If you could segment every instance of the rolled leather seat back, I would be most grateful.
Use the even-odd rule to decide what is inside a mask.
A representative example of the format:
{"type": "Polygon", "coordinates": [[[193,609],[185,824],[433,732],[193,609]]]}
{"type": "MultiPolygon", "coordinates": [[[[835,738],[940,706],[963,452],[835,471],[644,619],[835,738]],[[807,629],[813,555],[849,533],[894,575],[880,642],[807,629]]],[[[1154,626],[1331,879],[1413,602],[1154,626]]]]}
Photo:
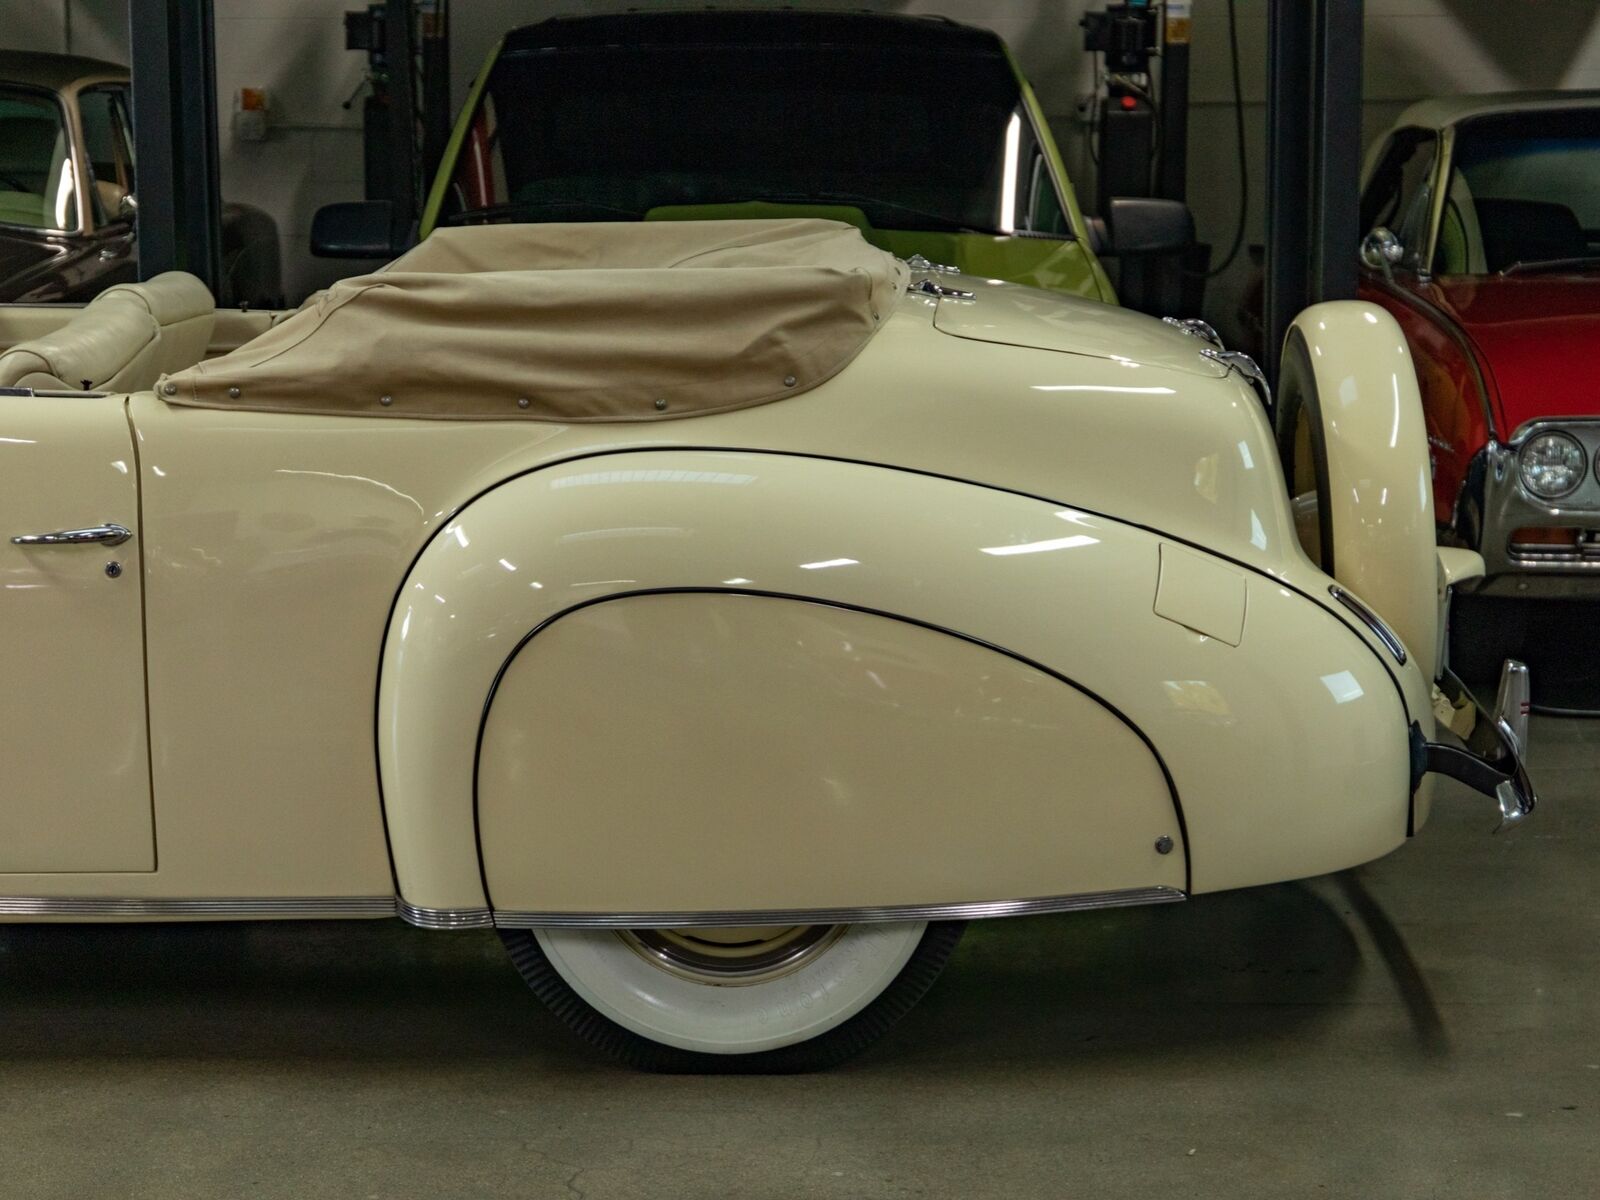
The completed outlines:
{"type": "Polygon", "coordinates": [[[116,285],[100,294],[65,325],[45,335],[18,344],[0,355],[0,387],[20,387],[41,390],[135,391],[150,389],[159,376],[192,366],[204,359],[215,321],[215,305],[208,289],[197,277],[174,270],[144,282],[116,285]]]}
{"type": "MultiPolygon", "coordinates": [[[[114,302],[139,305],[156,321],[160,330],[160,344],[156,353],[156,375],[171,373],[195,365],[205,357],[215,323],[215,303],[212,294],[201,280],[187,272],[169,271],[142,282],[115,285],[102,293],[88,306],[92,310],[114,302]]],[[[152,376],[139,387],[153,386],[156,376],[152,376]]]]}
{"type": "Polygon", "coordinates": [[[0,387],[46,390],[131,391],[150,387],[159,373],[155,366],[161,331],[149,312],[127,303],[88,306],[65,325],[49,334],[20,343],[0,355],[0,387]]]}

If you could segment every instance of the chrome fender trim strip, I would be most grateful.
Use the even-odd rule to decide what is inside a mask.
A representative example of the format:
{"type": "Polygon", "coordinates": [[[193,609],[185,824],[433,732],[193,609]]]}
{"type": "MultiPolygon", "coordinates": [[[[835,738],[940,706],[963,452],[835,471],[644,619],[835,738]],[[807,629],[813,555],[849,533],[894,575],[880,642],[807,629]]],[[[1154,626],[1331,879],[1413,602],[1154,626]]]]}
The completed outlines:
{"type": "Polygon", "coordinates": [[[215,898],[174,899],[170,898],[68,897],[0,897],[0,917],[80,917],[92,919],[171,920],[201,919],[358,918],[394,916],[396,908],[393,896],[365,897],[215,898]]]}
{"type": "Polygon", "coordinates": [[[411,925],[426,929],[443,930],[486,928],[492,927],[495,923],[489,908],[444,909],[419,907],[400,899],[397,905],[397,915],[411,925]]]}
{"type": "Polygon", "coordinates": [[[961,920],[1030,915],[1186,901],[1187,893],[1175,888],[1159,886],[1029,899],[877,907],[686,912],[590,913],[496,911],[492,922],[500,928],[582,928],[605,929],[711,927],[961,920]]]}

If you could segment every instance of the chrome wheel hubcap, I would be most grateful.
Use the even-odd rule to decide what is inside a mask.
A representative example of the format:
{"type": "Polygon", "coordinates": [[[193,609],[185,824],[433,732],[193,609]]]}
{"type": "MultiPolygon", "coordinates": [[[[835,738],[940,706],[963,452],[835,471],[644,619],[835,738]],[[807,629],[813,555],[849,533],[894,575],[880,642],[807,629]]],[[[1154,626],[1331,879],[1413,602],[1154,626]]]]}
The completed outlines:
{"type": "Polygon", "coordinates": [[[659,969],[689,981],[716,986],[746,986],[770,981],[798,970],[830,948],[848,927],[842,925],[781,926],[620,930],[617,935],[636,953],[659,969]]]}

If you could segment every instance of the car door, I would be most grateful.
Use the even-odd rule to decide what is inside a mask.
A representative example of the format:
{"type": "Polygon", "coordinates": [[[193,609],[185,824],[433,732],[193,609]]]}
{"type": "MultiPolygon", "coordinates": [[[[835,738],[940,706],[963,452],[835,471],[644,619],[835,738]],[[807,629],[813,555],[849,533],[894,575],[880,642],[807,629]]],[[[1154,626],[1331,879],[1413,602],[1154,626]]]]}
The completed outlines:
{"type": "Polygon", "coordinates": [[[122,398],[0,391],[0,670],[0,764],[0,873],[150,871],[155,865],[146,711],[136,457],[122,398]]]}

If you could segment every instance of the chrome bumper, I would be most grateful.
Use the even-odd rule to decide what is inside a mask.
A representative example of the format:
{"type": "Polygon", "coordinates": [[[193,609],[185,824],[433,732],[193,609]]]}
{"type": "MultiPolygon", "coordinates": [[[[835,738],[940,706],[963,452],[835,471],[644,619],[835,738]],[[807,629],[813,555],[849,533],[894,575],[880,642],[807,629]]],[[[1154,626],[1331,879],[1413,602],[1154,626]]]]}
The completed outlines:
{"type": "Polygon", "coordinates": [[[1495,832],[1520,822],[1537,806],[1537,794],[1521,760],[1527,743],[1529,700],[1527,667],[1509,659],[1503,666],[1498,697],[1493,712],[1485,710],[1455,676],[1446,670],[1438,689],[1450,708],[1452,720],[1440,722],[1440,741],[1427,742],[1417,725],[1412,726],[1414,787],[1427,772],[1448,776],[1497,801],[1501,816],[1495,832]]]}
{"type": "MultiPolygon", "coordinates": [[[[1551,504],[1529,495],[1518,480],[1517,457],[1522,442],[1546,423],[1538,421],[1518,431],[1509,445],[1492,441],[1483,452],[1482,525],[1478,548],[1487,569],[1482,581],[1463,589],[1482,594],[1552,597],[1600,597],[1600,508],[1595,507],[1595,481],[1587,480],[1569,499],[1551,504]],[[1521,528],[1576,528],[1594,535],[1571,549],[1535,546],[1520,549],[1512,545],[1512,533],[1521,528]]],[[[1600,446],[1600,424],[1572,420],[1548,423],[1580,439],[1591,462],[1600,446]]]]}

